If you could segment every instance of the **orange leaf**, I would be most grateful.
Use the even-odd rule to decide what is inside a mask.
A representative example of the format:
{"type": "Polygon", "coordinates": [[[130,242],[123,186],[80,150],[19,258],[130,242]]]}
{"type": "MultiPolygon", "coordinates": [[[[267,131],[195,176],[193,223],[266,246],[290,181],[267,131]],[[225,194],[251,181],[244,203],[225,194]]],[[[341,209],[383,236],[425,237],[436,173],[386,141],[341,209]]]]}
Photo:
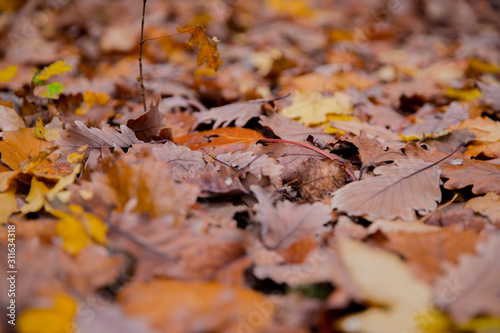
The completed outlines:
{"type": "Polygon", "coordinates": [[[236,144],[237,148],[235,149],[242,149],[246,147],[251,143],[266,137],[254,130],[243,128],[237,128],[231,127],[229,128],[219,128],[190,134],[176,138],[174,141],[179,144],[184,145],[193,150],[197,150],[206,147],[210,147],[214,146],[218,147],[236,144]]]}
{"type": "Polygon", "coordinates": [[[211,39],[206,35],[206,31],[202,26],[198,25],[194,25],[184,28],[177,28],[177,32],[182,33],[188,33],[192,35],[188,42],[191,45],[198,45],[199,47],[197,55],[197,65],[200,66],[205,63],[207,68],[211,68],[217,71],[220,66],[224,63],[219,59],[220,55],[217,49],[217,42],[216,37],[211,39]]]}
{"type": "Polygon", "coordinates": [[[20,164],[25,161],[31,156],[37,155],[45,148],[52,145],[49,142],[37,139],[35,136],[34,128],[29,128],[25,129],[20,129],[16,131],[3,131],[3,142],[0,142],[0,146],[1,160],[15,171],[19,171],[20,164]]]}

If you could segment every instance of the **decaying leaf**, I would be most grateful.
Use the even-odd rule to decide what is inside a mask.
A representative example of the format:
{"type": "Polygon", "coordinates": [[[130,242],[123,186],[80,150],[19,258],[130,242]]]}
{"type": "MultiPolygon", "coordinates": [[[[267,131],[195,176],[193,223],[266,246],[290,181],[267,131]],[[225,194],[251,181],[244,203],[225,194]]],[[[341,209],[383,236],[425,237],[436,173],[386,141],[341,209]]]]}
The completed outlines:
{"type": "Polygon", "coordinates": [[[456,266],[448,265],[444,268],[445,273],[434,285],[433,291],[434,303],[452,316],[455,320],[464,321],[478,315],[487,315],[496,317],[500,316],[500,293],[498,281],[498,277],[500,274],[500,263],[498,259],[498,254],[500,251],[500,236],[498,232],[493,232],[488,239],[478,244],[477,249],[477,255],[465,255],[460,258],[456,266]]]}
{"type": "Polygon", "coordinates": [[[65,129],[61,133],[61,137],[54,143],[63,150],[72,152],[83,146],[87,146],[89,148],[102,148],[104,145],[110,148],[119,147],[124,148],[128,148],[135,144],[144,143],[137,139],[133,130],[123,125],[120,126],[120,132],[111,127],[107,126],[102,129],[94,128],[90,128],[81,121],[75,121],[74,124],[66,124],[65,129]]]}
{"type": "Polygon", "coordinates": [[[410,221],[415,219],[415,211],[424,216],[437,208],[437,202],[441,201],[440,178],[440,172],[439,167],[417,159],[399,159],[392,165],[377,167],[373,172],[379,176],[351,183],[335,192],[331,202],[332,207],[354,216],[368,215],[374,218],[380,217],[390,219],[401,217],[406,220],[410,221]]]}
{"type": "Polygon", "coordinates": [[[205,30],[202,26],[198,25],[194,25],[189,27],[183,28],[177,28],[177,32],[182,33],[187,33],[192,34],[188,42],[191,45],[198,45],[197,61],[197,65],[200,66],[205,63],[207,68],[211,68],[217,71],[219,67],[224,63],[219,59],[220,55],[217,49],[217,38],[215,37],[211,39],[207,36],[205,30]]]}
{"type": "Polygon", "coordinates": [[[311,204],[295,204],[289,201],[280,201],[273,205],[273,201],[265,191],[261,187],[255,186],[251,187],[259,203],[253,206],[256,213],[255,220],[261,224],[261,237],[263,242],[266,247],[276,250],[286,248],[291,245],[302,236],[311,233],[319,233],[326,232],[327,228],[324,225],[331,220],[330,207],[318,202],[311,204]]]}
{"type": "Polygon", "coordinates": [[[234,121],[234,125],[237,127],[243,127],[249,120],[260,116],[262,112],[262,107],[266,104],[271,102],[274,100],[263,99],[259,99],[238,103],[233,103],[219,107],[215,107],[195,114],[199,124],[208,123],[215,121],[211,128],[226,127],[234,121]]]}
{"type": "Polygon", "coordinates": [[[152,102],[148,110],[136,119],[131,119],[127,121],[127,127],[133,130],[137,138],[142,141],[147,142],[154,140],[166,140],[164,139],[172,140],[172,130],[163,126],[164,115],[158,109],[160,101],[159,99],[156,103],[152,102]]]}
{"type": "Polygon", "coordinates": [[[359,242],[341,238],[339,241],[341,256],[347,270],[364,299],[372,303],[384,305],[380,308],[372,307],[358,314],[349,316],[340,322],[340,327],[346,332],[357,332],[376,333],[385,332],[390,333],[411,332],[418,333],[419,329],[412,320],[417,310],[429,308],[431,299],[431,291],[429,286],[413,277],[409,270],[397,256],[388,252],[374,248],[359,242]]]}
{"type": "Polygon", "coordinates": [[[298,167],[298,181],[299,191],[303,199],[313,202],[331,196],[334,192],[345,185],[350,179],[350,177],[344,169],[340,162],[336,160],[324,160],[317,158],[311,158],[298,167]]]}
{"type": "MultiPolygon", "coordinates": [[[[484,161],[474,160],[457,152],[450,158],[442,162],[439,166],[442,172],[441,176],[448,179],[443,186],[448,189],[455,189],[462,188],[466,186],[472,185],[472,193],[479,194],[490,192],[500,193],[500,166],[495,165],[484,161]]],[[[406,146],[406,155],[416,157],[428,162],[435,162],[447,156],[449,154],[432,149],[430,150],[425,150],[413,142],[406,146]]]]}

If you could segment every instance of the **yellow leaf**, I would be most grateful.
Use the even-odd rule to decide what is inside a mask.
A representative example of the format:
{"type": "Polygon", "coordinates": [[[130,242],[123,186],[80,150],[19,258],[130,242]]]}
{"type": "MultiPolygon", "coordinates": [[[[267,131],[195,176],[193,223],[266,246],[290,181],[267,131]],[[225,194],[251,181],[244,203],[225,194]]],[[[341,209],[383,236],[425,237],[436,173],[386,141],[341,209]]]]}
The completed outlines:
{"type": "Polygon", "coordinates": [[[498,66],[494,64],[490,63],[486,61],[473,58],[469,58],[471,59],[468,59],[468,70],[472,70],[473,71],[482,73],[495,74],[499,72],[500,70],[498,66]]]}
{"type": "Polygon", "coordinates": [[[451,131],[449,130],[444,130],[438,133],[432,133],[412,134],[406,135],[402,133],[398,133],[399,136],[406,142],[419,141],[427,139],[436,139],[447,135],[451,133],[451,131]]]}
{"type": "Polygon", "coordinates": [[[0,70],[0,82],[6,82],[12,79],[16,75],[18,70],[17,66],[11,65],[9,66],[2,70],[0,70]]]}
{"type": "Polygon", "coordinates": [[[60,60],[62,61],[57,61],[50,65],[46,67],[39,73],[35,76],[34,81],[36,83],[42,83],[50,78],[55,75],[61,74],[71,70],[71,66],[65,64],[65,60],[60,60]]]}
{"type": "Polygon", "coordinates": [[[311,8],[309,0],[267,0],[266,3],[267,6],[274,9],[276,11],[287,14],[297,17],[308,17],[312,16],[315,12],[313,8],[311,8]]]}
{"type": "Polygon", "coordinates": [[[309,92],[299,92],[293,96],[291,105],[282,110],[283,114],[288,117],[294,119],[298,119],[298,121],[308,126],[320,124],[326,122],[328,119],[327,115],[338,114],[348,115],[352,114],[352,100],[350,96],[344,93],[340,92],[335,93],[333,97],[324,97],[320,92],[309,92]]]}
{"type": "Polygon", "coordinates": [[[177,33],[187,33],[192,34],[188,42],[191,45],[199,45],[197,56],[197,65],[200,66],[205,63],[207,68],[211,68],[217,71],[220,66],[224,63],[219,59],[220,55],[217,49],[217,40],[215,36],[211,39],[207,36],[205,30],[202,26],[198,25],[194,25],[189,27],[183,28],[177,28],[177,33]]]}
{"type": "Polygon", "coordinates": [[[52,142],[56,140],[60,137],[60,133],[61,129],[58,128],[48,129],[44,127],[41,117],[39,117],[36,124],[35,130],[35,136],[36,138],[50,142],[52,142]]]}
{"type": "Polygon", "coordinates": [[[414,333],[419,332],[418,326],[413,321],[417,312],[427,308],[430,303],[432,297],[430,286],[414,277],[404,262],[396,255],[387,251],[375,248],[358,241],[354,241],[346,238],[339,238],[339,244],[343,261],[350,276],[366,300],[370,303],[383,305],[385,307],[371,307],[361,313],[349,316],[340,322],[341,328],[346,332],[353,332],[376,333],[380,332],[391,333],[397,333],[401,332],[414,333]]]}
{"type": "Polygon", "coordinates": [[[77,304],[74,299],[66,295],[63,294],[55,296],[54,301],[54,306],[51,308],[36,308],[26,310],[20,314],[18,322],[18,332],[23,333],[48,333],[72,331],[73,320],[77,310],[77,304]]]}
{"type": "Polygon", "coordinates": [[[480,98],[482,96],[481,92],[478,89],[474,88],[476,89],[463,90],[450,87],[449,86],[446,90],[446,97],[459,100],[468,101],[480,98]]]}
{"type": "Polygon", "coordinates": [[[21,208],[21,213],[26,214],[32,212],[36,212],[40,210],[44,206],[46,193],[50,191],[44,183],[37,180],[36,177],[33,177],[31,183],[31,187],[27,197],[26,198],[27,203],[21,208]]]}
{"type": "Polygon", "coordinates": [[[55,209],[49,204],[46,203],[45,207],[51,214],[60,219],[60,220],[56,225],[56,232],[63,240],[63,249],[72,255],[78,254],[80,250],[90,243],[91,238],[96,242],[104,245],[107,241],[106,232],[107,234],[107,227],[100,218],[90,213],[85,212],[83,208],[74,204],[70,205],[69,212],[55,209]]]}
{"type": "Polygon", "coordinates": [[[17,208],[17,204],[15,196],[15,188],[11,188],[4,192],[0,193],[0,224],[3,224],[7,222],[10,215],[18,210],[17,208]]]}
{"type": "Polygon", "coordinates": [[[83,98],[85,103],[89,108],[96,104],[100,105],[104,105],[108,103],[110,98],[106,93],[98,92],[100,93],[95,93],[91,91],[85,91],[83,95],[83,98]]]}

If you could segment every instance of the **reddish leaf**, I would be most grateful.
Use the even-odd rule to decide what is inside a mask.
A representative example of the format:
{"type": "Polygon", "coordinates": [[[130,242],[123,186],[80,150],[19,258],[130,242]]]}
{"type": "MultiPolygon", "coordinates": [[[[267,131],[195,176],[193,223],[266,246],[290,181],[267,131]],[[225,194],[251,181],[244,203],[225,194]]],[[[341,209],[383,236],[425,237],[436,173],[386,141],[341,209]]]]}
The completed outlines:
{"type": "Polygon", "coordinates": [[[218,147],[227,146],[231,146],[231,150],[242,149],[246,147],[251,143],[259,140],[265,138],[262,134],[254,130],[243,128],[237,128],[232,127],[228,128],[221,128],[199,132],[183,136],[175,139],[174,141],[179,144],[184,145],[193,150],[197,150],[206,147],[210,148],[214,146],[218,147]]]}
{"type": "Polygon", "coordinates": [[[137,118],[128,120],[127,127],[133,130],[137,138],[145,142],[149,142],[154,139],[155,140],[163,140],[165,139],[172,140],[172,130],[163,126],[164,120],[164,115],[160,112],[158,108],[160,102],[159,98],[156,104],[152,102],[148,110],[143,114],[137,118]]]}

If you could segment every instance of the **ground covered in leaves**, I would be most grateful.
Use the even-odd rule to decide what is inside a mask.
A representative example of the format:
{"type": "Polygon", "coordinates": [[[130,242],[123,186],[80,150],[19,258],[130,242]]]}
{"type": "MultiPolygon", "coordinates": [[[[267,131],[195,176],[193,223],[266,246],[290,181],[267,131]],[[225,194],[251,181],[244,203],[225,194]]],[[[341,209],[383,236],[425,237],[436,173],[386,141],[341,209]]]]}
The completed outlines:
{"type": "Polygon", "coordinates": [[[0,1],[0,201],[1,305],[8,313],[2,317],[0,332],[318,332],[405,333],[500,332],[500,40],[499,1],[264,0],[256,1],[233,0],[147,1],[144,38],[168,37],[146,41],[142,55],[147,112],[141,98],[138,62],[142,0],[66,1],[0,1]]]}

